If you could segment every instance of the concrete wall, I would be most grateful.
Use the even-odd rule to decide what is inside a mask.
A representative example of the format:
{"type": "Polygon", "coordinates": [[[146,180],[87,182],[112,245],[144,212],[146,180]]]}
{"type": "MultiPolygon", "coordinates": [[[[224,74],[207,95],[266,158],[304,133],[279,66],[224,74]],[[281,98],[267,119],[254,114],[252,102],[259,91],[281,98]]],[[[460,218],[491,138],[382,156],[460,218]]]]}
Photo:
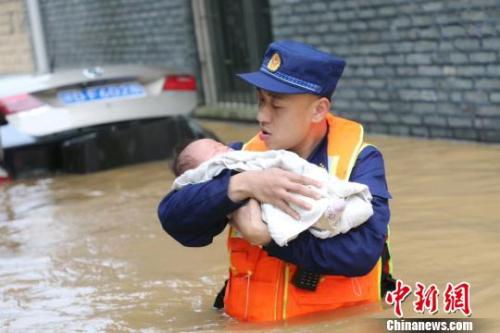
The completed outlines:
{"type": "Polygon", "coordinates": [[[175,68],[187,72],[197,71],[197,55],[190,0],[165,0],[161,1],[151,0],[89,0],[85,1],[73,0],[41,0],[40,4],[45,28],[45,33],[50,62],[54,69],[78,66],[125,63],[141,63],[159,65],[175,68]]]}
{"type": "Polygon", "coordinates": [[[372,132],[427,137],[453,138],[500,142],[500,0],[424,0],[418,1],[396,0],[271,0],[274,39],[299,39],[344,57],[348,64],[335,95],[334,113],[360,121],[372,132]]]}
{"type": "Polygon", "coordinates": [[[5,74],[11,74],[28,73],[33,70],[32,52],[28,26],[26,9],[23,0],[2,0],[0,4],[0,75],[5,74]]]}

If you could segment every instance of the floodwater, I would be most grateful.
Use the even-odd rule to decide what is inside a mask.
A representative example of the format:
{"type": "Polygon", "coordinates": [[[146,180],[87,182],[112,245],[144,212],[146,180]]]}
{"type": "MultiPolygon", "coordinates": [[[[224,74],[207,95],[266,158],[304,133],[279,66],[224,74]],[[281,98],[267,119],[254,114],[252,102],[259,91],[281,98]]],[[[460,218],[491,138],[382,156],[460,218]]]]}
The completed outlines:
{"type": "MultiPolygon", "coordinates": [[[[239,323],[212,309],[213,299],[225,279],[228,259],[225,250],[225,234],[220,235],[211,246],[203,248],[184,248],[163,232],[156,216],[157,202],[168,192],[173,177],[164,161],[133,166],[87,175],[60,175],[56,177],[14,182],[0,187],[0,332],[181,332],[260,331],[337,332],[368,331],[360,328],[393,316],[391,307],[380,310],[364,308],[335,312],[300,322],[280,323],[265,327],[239,323]]],[[[368,139],[384,152],[392,200],[391,245],[396,276],[412,286],[418,281],[428,285],[434,282],[443,295],[447,283],[470,282],[472,318],[490,318],[491,329],[481,331],[499,331],[500,265],[497,259],[500,252],[500,146],[447,141],[373,136],[368,139]]],[[[218,133],[225,141],[249,139],[257,128],[251,125],[207,121],[204,125],[218,133]]],[[[413,298],[409,297],[403,307],[405,316],[415,317],[412,307],[413,298]]],[[[442,304],[436,318],[464,317],[459,313],[451,315],[442,312],[442,304]]]]}

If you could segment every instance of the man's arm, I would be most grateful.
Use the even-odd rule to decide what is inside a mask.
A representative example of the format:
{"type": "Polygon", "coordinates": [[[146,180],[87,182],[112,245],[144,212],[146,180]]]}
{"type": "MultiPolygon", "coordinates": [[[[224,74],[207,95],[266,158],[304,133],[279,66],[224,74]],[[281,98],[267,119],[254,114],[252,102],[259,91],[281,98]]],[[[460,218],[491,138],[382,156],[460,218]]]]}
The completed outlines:
{"type": "Polygon", "coordinates": [[[311,197],[318,198],[319,194],[307,186],[310,185],[321,186],[317,181],[280,169],[272,168],[267,170],[242,172],[233,175],[231,171],[226,170],[212,180],[203,183],[189,185],[177,191],[171,191],[160,203],[158,209],[158,216],[165,231],[182,244],[186,246],[198,247],[210,244],[215,236],[223,231],[227,223],[226,216],[242,206],[248,198],[254,198],[262,202],[267,202],[279,207],[290,214],[298,214],[288,205],[288,201],[307,209],[309,205],[293,195],[294,192],[311,197]]]}
{"type": "Polygon", "coordinates": [[[186,246],[198,247],[207,245],[211,243],[214,237],[222,232],[227,224],[227,220],[226,216],[244,204],[244,202],[235,203],[228,198],[227,193],[228,184],[232,173],[228,170],[225,170],[218,176],[212,180],[204,183],[189,185],[177,191],[170,192],[160,203],[158,207],[158,216],[165,231],[182,244],[186,246]]]}
{"type": "Polygon", "coordinates": [[[287,247],[280,247],[272,242],[265,248],[270,255],[295,264],[304,269],[325,274],[352,276],[366,275],[375,265],[382,252],[386,236],[390,215],[388,200],[390,196],[387,188],[382,154],[374,147],[369,146],[361,152],[351,175],[350,181],[366,184],[370,189],[373,197],[372,204],[374,213],[370,219],[360,226],[346,233],[327,239],[320,239],[315,237],[308,231],[301,233],[298,238],[289,242],[287,247]]]}
{"type": "Polygon", "coordinates": [[[259,202],[252,198],[249,199],[247,204],[235,211],[231,216],[230,224],[239,231],[244,239],[254,245],[261,245],[268,244],[271,239],[267,225],[262,220],[261,207],[259,202]]]}

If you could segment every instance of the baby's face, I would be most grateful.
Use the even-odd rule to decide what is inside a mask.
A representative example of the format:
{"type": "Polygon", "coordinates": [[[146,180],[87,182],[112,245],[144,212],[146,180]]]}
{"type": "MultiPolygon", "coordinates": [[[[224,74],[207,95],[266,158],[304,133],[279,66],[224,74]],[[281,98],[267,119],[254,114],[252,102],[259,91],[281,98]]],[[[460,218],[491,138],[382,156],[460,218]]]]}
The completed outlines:
{"type": "Polygon", "coordinates": [[[192,143],[189,152],[192,158],[196,160],[196,164],[198,165],[205,161],[210,159],[218,155],[223,154],[232,150],[231,148],[223,144],[212,139],[202,139],[196,141],[192,143]]]}

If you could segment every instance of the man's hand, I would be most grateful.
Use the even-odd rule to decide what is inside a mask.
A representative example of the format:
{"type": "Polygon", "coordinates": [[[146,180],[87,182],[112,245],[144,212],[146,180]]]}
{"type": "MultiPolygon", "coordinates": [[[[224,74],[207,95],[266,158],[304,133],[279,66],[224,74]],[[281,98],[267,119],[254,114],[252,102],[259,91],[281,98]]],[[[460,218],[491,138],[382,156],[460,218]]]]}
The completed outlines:
{"type": "Polygon", "coordinates": [[[228,189],[228,196],[232,201],[237,202],[249,198],[254,198],[260,202],[268,203],[280,209],[294,218],[298,220],[300,217],[298,213],[290,207],[290,204],[294,204],[305,209],[311,209],[310,205],[293,195],[298,194],[315,199],[320,199],[320,194],[309,186],[321,187],[321,183],[311,178],[277,168],[271,168],[266,170],[256,171],[248,171],[237,174],[231,177],[228,189]]]}
{"type": "Polygon", "coordinates": [[[254,199],[250,199],[247,204],[234,211],[231,215],[231,223],[242,235],[244,239],[255,245],[264,245],[270,242],[271,238],[266,224],[264,224],[261,218],[261,210],[259,202],[254,199]]]}

